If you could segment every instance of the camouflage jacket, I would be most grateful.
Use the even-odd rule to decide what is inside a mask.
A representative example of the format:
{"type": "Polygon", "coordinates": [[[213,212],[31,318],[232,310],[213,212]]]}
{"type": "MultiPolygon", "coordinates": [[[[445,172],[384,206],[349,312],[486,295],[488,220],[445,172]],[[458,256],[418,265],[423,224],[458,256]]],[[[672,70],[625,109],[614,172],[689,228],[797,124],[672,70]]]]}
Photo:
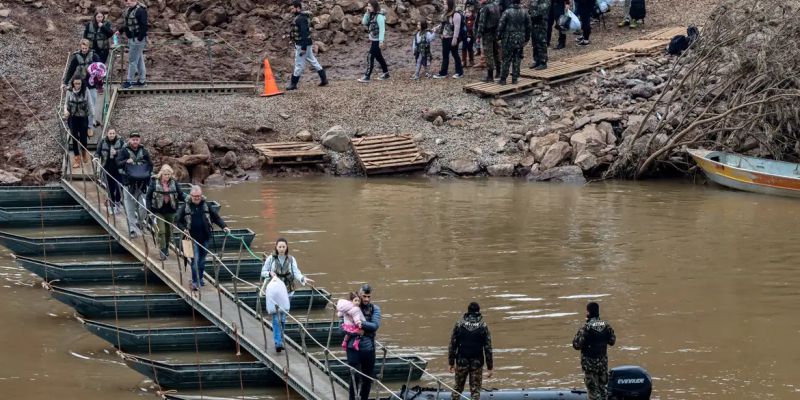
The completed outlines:
{"type": "Polygon", "coordinates": [[[532,19],[547,19],[549,15],[550,4],[550,0],[529,0],[528,13],[532,19]]]}
{"type": "Polygon", "coordinates": [[[497,28],[501,14],[500,6],[498,2],[486,3],[479,11],[476,33],[477,38],[486,34],[496,34],[497,28]]]}
{"type": "Polygon", "coordinates": [[[593,358],[595,359],[606,358],[607,345],[613,346],[617,340],[613,329],[609,323],[596,317],[588,319],[584,325],[577,332],[573,340],[573,348],[581,351],[582,358],[593,358]]]}
{"type": "Polygon", "coordinates": [[[493,369],[493,362],[491,336],[488,326],[484,322],[480,313],[466,313],[455,325],[452,333],[448,351],[448,361],[451,366],[456,365],[463,367],[478,368],[482,367],[484,363],[489,370],[493,369]]]}
{"type": "Polygon", "coordinates": [[[530,36],[531,32],[531,20],[527,13],[520,8],[519,4],[512,4],[503,14],[501,18],[498,30],[498,34],[505,46],[514,47],[522,47],[530,36]]]}

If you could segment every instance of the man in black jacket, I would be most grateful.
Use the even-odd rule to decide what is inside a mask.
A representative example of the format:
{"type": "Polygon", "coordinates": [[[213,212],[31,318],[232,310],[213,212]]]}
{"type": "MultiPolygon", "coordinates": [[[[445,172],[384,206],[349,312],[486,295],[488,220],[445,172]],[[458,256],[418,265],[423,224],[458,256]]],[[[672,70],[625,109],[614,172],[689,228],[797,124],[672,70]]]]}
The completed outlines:
{"type": "Polygon", "coordinates": [[[470,390],[472,400],[479,400],[482,383],[482,370],[485,362],[487,369],[487,377],[491,378],[493,371],[493,361],[491,335],[488,327],[482,318],[479,303],[471,302],[468,306],[467,313],[456,323],[452,333],[448,353],[448,360],[451,373],[455,372],[455,390],[452,394],[452,400],[459,400],[468,377],[469,379],[470,390]]]}
{"type": "Polygon", "coordinates": [[[177,215],[175,219],[177,226],[188,236],[194,240],[193,248],[194,255],[192,263],[192,290],[197,290],[199,286],[204,286],[203,276],[205,267],[205,261],[212,236],[212,223],[217,225],[227,233],[231,232],[217,212],[212,209],[208,204],[202,194],[202,189],[198,186],[192,186],[189,197],[190,201],[185,202],[182,207],[179,207],[177,215]]]}
{"type": "Polygon", "coordinates": [[[295,46],[295,56],[294,69],[290,84],[287,86],[286,90],[296,90],[300,78],[305,68],[306,61],[312,65],[319,75],[321,81],[319,86],[326,86],[328,82],[325,71],[316,58],[313,52],[311,33],[311,22],[312,16],[310,12],[302,10],[302,0],[294,0],[292,4],[292,11],[295,16],[292,25],[291,36],[295,46]]]}
{"type": "Polygon", "coordinates": [[[144,230],[147,213],[145,202],[146,188],[152,172],[153,166],[149,153],[140,143],[140,133],[135,131],[131,133],[128,141],[117,154],[116,163],[120,171],[125,187],[123,198],[128,224],[130,238],[135,238],[144,230]]]}
{"type": "Polygon", "coordinates": [[[375,377],[374,371],[376,356],[376,347],[375,338],[381,324],[382,315],[381,308],[376,304],[372,303],[371,288],[370,284],[363,284],[358,293],[361,300],[360,307],[365,319],[361,326],[360,339],[356,342],[357,335],[350,335],[345,343],[347,364],[360,373],[351,370],[349,382],[349,400],[368,400],[372,385],[372,381],[375,377]]]}
{"type": "Polygon", "coordinates": [[[146,81],[146,72],[144,56],[144,50],[147,42],[148,26],[148,15],[146,6],[136,0],[125,0],[126,4],[128,8],[123,12],[123,24],[120,32],[124,33],[128,39],[128,44],[129,60],[128,65],[127,78],[123,86],[126,89],[132,86],[144,86],[146,81]],[[138,74],[138,80],[134,81],[138,74]]]}
{"type": "Polygon", "coordinates": [[[587,306],[586,322],[578,331],[573,340],[573,348],[581,351],[581,367],[585,374],[584,378],[589,400],[608,400],[607,388],[608,382],[608,366],[607,347],[615,345],[616,337],[613,329],[608,322],[600,319],[599,306],[597,302],[589,302],[587,306]]]}

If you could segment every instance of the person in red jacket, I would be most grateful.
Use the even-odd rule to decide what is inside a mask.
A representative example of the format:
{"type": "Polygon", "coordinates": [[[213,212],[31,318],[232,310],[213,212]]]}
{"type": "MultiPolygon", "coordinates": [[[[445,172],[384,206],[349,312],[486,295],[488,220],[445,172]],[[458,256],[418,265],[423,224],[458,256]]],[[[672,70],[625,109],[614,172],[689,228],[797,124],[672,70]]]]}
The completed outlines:
{"type": "Polygon", "coordinates": [[[468,8],[465,13],[465,22],[467,29],[467,34],[463,41],[461,57],[466,67],[470,67],[474,66],[474,41],[475,43],[474,31],[476,18],[472,8],[468,8]]]}

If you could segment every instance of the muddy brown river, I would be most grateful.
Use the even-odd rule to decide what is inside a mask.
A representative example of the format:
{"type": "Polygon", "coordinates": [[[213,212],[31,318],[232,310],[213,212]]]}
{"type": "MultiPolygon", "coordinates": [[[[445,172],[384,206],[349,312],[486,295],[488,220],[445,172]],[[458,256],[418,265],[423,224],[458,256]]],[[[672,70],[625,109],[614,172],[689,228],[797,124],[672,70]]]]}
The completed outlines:
{"type": "MultiPolygon", "coordinates": [[[[369,281],[385,316],[378,339],[404,353],[416,353],[430,360],[428,371],[447,379],[447,345],[452,326],[471,300],[479,301],[493,334],[496,374],[484,386],[502,388],[539,387],[583,387],[578,353],[571,348],[571,339],[583,319],[586,301],[599,300],[602,314],[614,327],[619,340],[609,353],[610,365],[634,364],[644,366],[654,377],[654,399],[800,399],[800,352],[796,343],[800,333],[800,252],[795,231],[800,224],[800,204],[797,200],[743,193],[679,182],[603,183],[584,186],[535,185],[509,180],[310,179],[269,180],[207,190],[207,196],[223,204],[223,216],[233,227],[249,227],[257,233],[254,248],[268,250],[276,237],[286,237],[302,271],[337,296],[369,281]]],[[[0,344],[0,399],[156,399],[152,383],[123,364],[110,345],[85,330],[73,317],[73,310],[52,299],[35,276],[16,266],[4,249],[0,263],[0,344]]],[[[232,395],[285,399],[286,392],[279,388],[228,392],[232,395]]],[[[165,354],[153,358],[192,363],[193,355],[165,354]]],[[[235,361],[235,354],[206,353],[210,360],[235,361]]]]}

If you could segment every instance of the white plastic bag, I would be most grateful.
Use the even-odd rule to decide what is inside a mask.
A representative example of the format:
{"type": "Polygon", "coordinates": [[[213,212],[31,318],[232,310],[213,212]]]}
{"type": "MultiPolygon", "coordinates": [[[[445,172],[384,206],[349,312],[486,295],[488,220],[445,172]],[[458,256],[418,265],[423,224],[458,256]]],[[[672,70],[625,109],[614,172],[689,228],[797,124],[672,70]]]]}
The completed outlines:
{"type": "Polygon", "coordinates": [[[273,277],[266,286],[264,296],[265,294],[267,311],[270,315],[276,313],[276,305],[283,311],[290,311],[290,301],[287,289],[283,281],[277,277],[273,277]]]}
{"type": "Polygon", "coordinates": [[[568,9],[566,12],[567,17],[568,17],[570,22],[569,25],[569,30],[572,31],[577,31],[581,30],[581,24],[579,18],[572,12],[573,11],[568,9]]]}
{"type": "Polygon", "coordinates": [[[598,9],[601,14],[607,13],[608,12],[610,7],[608,1],[609,0],[597,0],[596,4],[598,9]]]}

